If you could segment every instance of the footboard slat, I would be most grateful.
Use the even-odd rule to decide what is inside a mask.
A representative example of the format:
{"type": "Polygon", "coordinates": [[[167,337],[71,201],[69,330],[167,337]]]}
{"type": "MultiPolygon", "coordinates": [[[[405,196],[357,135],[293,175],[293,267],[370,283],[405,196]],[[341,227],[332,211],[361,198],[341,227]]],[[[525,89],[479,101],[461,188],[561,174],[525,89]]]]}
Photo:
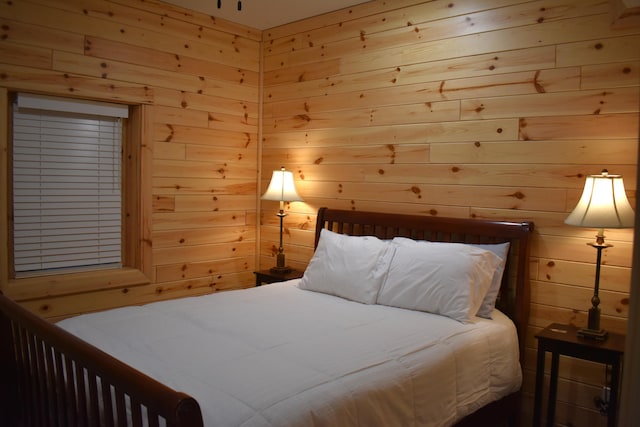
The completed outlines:
{"type": "Polygon", "coordinates": [[[195,400],[158,382],[23,308],[0,293],[0,360],[0,377],[4,379],[0,384],[0,425],[21,427],[26,426],[99,426],[130,427],[147,425],[159,427],[161,418],[167,427],[203,427],[200,406],[195,400]]]}

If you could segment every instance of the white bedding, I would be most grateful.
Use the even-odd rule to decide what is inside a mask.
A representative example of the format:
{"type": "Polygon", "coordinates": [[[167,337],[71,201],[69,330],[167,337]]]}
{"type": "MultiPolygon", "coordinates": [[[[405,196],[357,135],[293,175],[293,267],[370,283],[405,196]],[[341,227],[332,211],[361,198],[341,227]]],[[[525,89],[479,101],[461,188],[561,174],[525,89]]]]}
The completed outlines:
{"type": "Polygon", "coordinates": [[[267,286],[112,310],[63,320],[58,325],[167,385],[193,396],[200,404],[206,426],[448,426],[487,403],[520,389],[521,379],[516,331],[512,321],[496,310],[492,320],[475,317],[471,323],[464,324],[443,316],[379,305],[367,305],[320,293],[299,289],[296,280],[267,286]]]}

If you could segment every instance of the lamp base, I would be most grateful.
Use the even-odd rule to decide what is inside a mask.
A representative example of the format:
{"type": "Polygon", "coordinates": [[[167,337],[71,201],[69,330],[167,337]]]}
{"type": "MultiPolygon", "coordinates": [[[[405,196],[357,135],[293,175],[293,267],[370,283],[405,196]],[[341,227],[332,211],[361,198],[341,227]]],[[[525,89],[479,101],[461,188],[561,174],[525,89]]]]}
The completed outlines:
{"type": "Polygon", "coordinates": [[[291,272],[294,270],[290,267],[280,267],[277,266],[270,268],[270,270],[272,273],[281,274],[286,274],[291,272]]]}
{"type": "Polygon", "coordinates": [[[591,339],[595,340],[602,341],[606,340],[608,333],[607,331],[602,329],[598,330],[594,330],[586,328],[582,328],[577,331],[577,336],[582,338],[591,339]]]}

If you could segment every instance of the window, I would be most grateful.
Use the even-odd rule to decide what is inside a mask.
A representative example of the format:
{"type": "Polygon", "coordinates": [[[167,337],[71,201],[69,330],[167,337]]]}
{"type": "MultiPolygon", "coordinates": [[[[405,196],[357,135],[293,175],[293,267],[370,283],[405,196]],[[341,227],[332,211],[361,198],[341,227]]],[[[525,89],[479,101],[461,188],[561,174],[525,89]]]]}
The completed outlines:
{"type": "Polygon", "coordinates": [[[123,119],[128,117],[128,106],[67,99],[19,94],[13,109],[12,177],[13,237],[13,266],[16,277],[38,274],[49,274],[95,268],[122,267],[123,208],[122,163],[123,119]]]}

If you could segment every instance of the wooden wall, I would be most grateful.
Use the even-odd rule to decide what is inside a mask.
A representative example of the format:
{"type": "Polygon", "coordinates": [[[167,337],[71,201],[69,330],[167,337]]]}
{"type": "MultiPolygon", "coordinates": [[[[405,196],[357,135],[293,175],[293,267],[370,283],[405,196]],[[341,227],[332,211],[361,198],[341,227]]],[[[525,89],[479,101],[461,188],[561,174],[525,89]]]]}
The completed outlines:
{"type": "MultiPolygon", "coordinates": [[[[141,193],[138,202],[142,204],[141,238],[135,242],[145,253],[140,275],[130,270],[18,280],[8,278],[6,246],[3,245],[2,290],[50,319],[116,306],[251,285],[255,266],[260,62],[260,32],[151,0],[19,0],[0,2],[0,92],[21,91],[113,101],[142,106],[138,111],[140,129],[133,133],[140,145],[141,193]]],[[[9,196],[5,185],[0,191],[4,211],[9,196]]],[[[3,223],[9,217],[2,212],[3,223]]]]}
{"type": "MultiPolygon", "coordinates": [[[[532,302],[525,371],[525,419],[531,419],[536,332],[552,321],[586,324],[585,312],[593,292],[595,250],[587,245],[596,232],[562,224],[579,199],[586,175],[599,173],[602,168],[624,176],[629,199],[635,204],[640,95],[640,26],[611,25],[609,2],[597,0],[520,1],[516,0],[434,1],[400,0],[374,2],[269,30],[264,32],[264,111],[261,188],[265,188],[272,170],[283,165],[295,173],[298,190],[306,202],[291,203],[286,219],[285,251],[289,264],[303,269],[312,255],[314,214],[319,206],[495,219],[534,220],[536,227],[532,257],[532,302]]],[[[564,425],[604,426],[604,418],[594,409],[593,396],[600,395],[606,372],[601,365],[562,358],[557,420],[564,425]]],[[[615,246],[605,251],[601,279],[603,324],[608,330],[624,332],[626,326],[632,245],[632,230],[607,230],[607,238],[615,246]]],[[[262,202],[260,266],[273,266],[278,234],[275,202],[262,202]]]]}
{"type": "MultiPolygon", "coordinates": [[[[285,250],[289,264],[303,269],[312,256],[314,215],[319,206],[497,219],[528,219],[536,222],[532,267],[532,303],[525,371],[525,419],[530,414],[536,331],[552,321],[583,323],[592,291],[595,251],[585,244],[593,240],[594,231],[564,226],[563,221],[577,201],[586,175],[608,168],[611,173],[623,173],[630,200],[635,204],[640,76],[640,27],[612,24],[607,0],[571,0],[377,1],[261,32],[150,0],[15,0],[0,2],[0,92],[22,91],[116,101],[141,106],[142,208],[149,210],[141,226],[148,237],[140,242],[148,262],[142,282],[90,274],[72,282],[74,286],[61,292],[58,280],[10,281],[3,270],[1,286],[36,311],[53,319],[79,312],[250,285],[257,256],[260,268],[273,265],[278,240],[277,203],[258,201],[272,170],[282,165],[295,172],[298,188],[305,201],[287,206],[285,250]]],[[[598,426],[605,424],[591,403],[603,383],[604,371],[598,364],[562,359],[558,420],[565,425],[598,426]]],[[[625,331],[632,245],[632,230],[608,230],[607,237],[614,247],[605,251],[601,285],[604,328],[625,331]]],[[[0,190],[0,209],[6,210],[8,192],[5,184],[0,190]]]]}

